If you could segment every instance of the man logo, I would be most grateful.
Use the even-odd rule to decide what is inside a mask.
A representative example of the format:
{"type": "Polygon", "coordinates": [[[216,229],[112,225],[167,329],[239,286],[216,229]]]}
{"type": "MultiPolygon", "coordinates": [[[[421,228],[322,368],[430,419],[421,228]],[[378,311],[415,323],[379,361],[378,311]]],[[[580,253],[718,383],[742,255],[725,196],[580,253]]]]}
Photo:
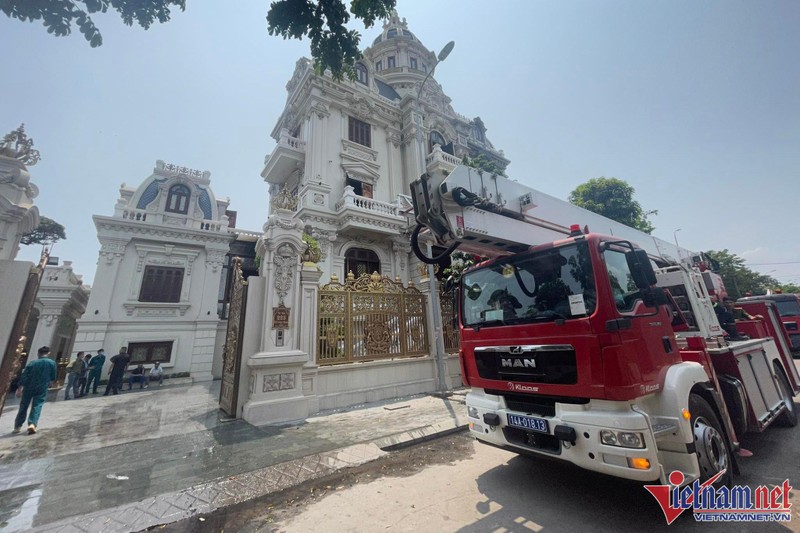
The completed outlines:
{"type": "Polygon", "coordinates": [[[535,359],[531,358],[501,358],[501,367],[506,368],[536,368],[536,363],[535,359]]]}

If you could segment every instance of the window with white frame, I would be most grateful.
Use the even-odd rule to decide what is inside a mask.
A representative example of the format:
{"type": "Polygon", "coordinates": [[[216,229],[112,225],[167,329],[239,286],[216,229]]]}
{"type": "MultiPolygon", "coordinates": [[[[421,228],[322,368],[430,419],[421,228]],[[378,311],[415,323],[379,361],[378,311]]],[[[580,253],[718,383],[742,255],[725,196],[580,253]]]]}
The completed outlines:
{"type": "Polygon", "coordinates": [[[172,186],[169,190],[167,198],[167,203],[165,211],[180,214],[187,214],[189,209],[189,202],[191,194],[190,190],[187,186],[180,184],[172,186]]]}

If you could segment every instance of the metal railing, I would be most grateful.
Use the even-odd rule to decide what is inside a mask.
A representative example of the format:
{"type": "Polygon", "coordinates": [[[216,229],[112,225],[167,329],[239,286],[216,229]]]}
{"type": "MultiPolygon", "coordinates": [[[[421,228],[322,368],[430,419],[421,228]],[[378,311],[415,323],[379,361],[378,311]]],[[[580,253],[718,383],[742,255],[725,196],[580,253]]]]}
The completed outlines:
{"type": "Polygon", "coordinates": [[[449,292],[440,291],[440,301],[442,320],[443,337],[445,349],[449,354],[458,353],[460,346],[460,335],[456,320],[457,308],[457,291],[454,290],[449,292]]]}
{"type": "Polygon", "coordinates": [[[317,342],[317,361],[319,365],[326,365],[376,360],[425,356],[429,353],[425,296],[410,283],[405,288],[398,278],[394,281],[377,273],[361,275],[358,279],[350,272],[343,285],[334,274],[330,282],[320,288],[318,297],[319,305],[319,336],[317,342]]]}

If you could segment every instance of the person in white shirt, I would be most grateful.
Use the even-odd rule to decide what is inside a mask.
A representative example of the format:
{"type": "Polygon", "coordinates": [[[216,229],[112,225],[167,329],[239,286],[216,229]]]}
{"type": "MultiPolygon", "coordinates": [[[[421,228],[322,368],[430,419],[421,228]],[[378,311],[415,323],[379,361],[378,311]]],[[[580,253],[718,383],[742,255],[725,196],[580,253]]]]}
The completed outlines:
{"type": "Polygon", "coordinates": [[[150,370],[149,375],[149,382],[158,381],[159,385],[163,385],[163,370],[160,365],[160,362],[155,362],[154,367],[150,370]]]}

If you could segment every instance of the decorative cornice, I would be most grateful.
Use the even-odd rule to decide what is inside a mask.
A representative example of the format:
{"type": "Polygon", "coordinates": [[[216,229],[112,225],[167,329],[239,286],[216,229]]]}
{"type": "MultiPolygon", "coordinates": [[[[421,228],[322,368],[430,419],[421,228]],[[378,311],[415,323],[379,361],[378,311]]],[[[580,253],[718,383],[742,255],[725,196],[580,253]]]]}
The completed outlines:
{"type": "Polygon", "coordinates": [[[140,317],[171,317],[184,316],[186,312],[191,305],[189,302],[180,302],[176,303],[162,302],[149,302],[127,301],[122,304],[125,309],[128,316],[133,316],[135,314],[140,317]]]}
{"type": "MultiPolygon", "coordinates": [[[[123,231],[136,236],[144,236],[168,241],[178,239],[203,243],[228,243],[235,238],[227,232],[211,232],[190,228],[179,230],[152,225],[135,221],[129,222],[125,220],[95,215],[93,218],[98,231],[123,231]]],[[[110,236],[98,236],[101,238],[110,236]]]]}

